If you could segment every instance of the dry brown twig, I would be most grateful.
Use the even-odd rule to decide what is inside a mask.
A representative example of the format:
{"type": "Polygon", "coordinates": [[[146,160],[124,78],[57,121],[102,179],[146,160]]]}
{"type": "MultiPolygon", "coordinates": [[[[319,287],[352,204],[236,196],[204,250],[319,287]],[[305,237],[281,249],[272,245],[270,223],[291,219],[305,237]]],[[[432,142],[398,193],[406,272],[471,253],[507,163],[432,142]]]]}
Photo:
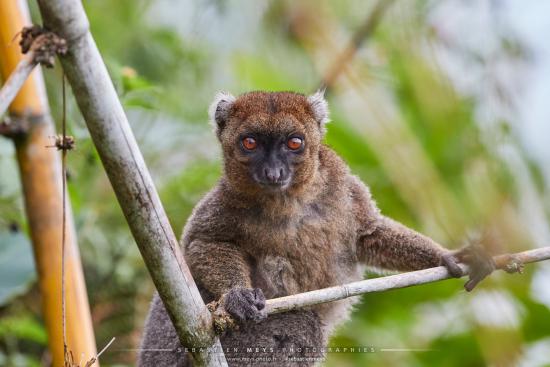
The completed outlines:
{"type": "Polygon", "coordinates": [[[35,64],[39,63],[49,68],[54,67],[55,58],[57,54],[64,55],[67,51],[67,44],[65,40],[54,33],[46,30],[40,26],[34,25],[29,27],[24,27],[21,33],[21,39],[19,43],[20,44],[22,53],[25,54],[32,52],[32,60],[35,64]]]}
{"type": "Polygon", "coordinates": [[[82,366],[82,362],[83,355],[81,359],[78,363],[75,362],[73,353],[66,348],[65,349],[65,356],[64,367],[90,367],[98,361],[100,356],[109,348],[116,338],[114,336],[99,353],[95,356],[91,358],[82,366]]]}
{"type": "MultiPolygon", "coordinates": [[[[66,160],[67,152],[75,148],[75,140],[73,136],[67,136],[66,106],[66,99],[65,76],[63,72],[62,77],[62,116],[61,121],[62,129],[62,133],[53,137],[55,140],[54,145],[48,146],[50,148],[56,147],[57,150],[62,152],[62,167],[61,171],[62,179],[62,253],[61,269],[62,271],[61,277],[62,301],[62,330],[64,353],[64,367],[82,367],[82,359],[76,364],[72,351],[69,348],[67,343],[66,328],[66,302],[65,279],[66,247],[66,234],[67,200],[67,177],[66,160]]],[[[90,367],[98,361],[100,355],[114,342],[115,338],[112,338],[110,342],[95,356],[90,358],[83,367],[90,367]]]]}
{"type": "Polygon", "coordinates": [[[347,46],[336,58],[328,69],[318,87],[318,89],[324,90],[328,90],[333,86],[337,79],[353,59],[359,49],[367,40],[373,34],[388,8],[390,7],[394,0],[379,0],[367,18],[353,34],[347,46]]]}

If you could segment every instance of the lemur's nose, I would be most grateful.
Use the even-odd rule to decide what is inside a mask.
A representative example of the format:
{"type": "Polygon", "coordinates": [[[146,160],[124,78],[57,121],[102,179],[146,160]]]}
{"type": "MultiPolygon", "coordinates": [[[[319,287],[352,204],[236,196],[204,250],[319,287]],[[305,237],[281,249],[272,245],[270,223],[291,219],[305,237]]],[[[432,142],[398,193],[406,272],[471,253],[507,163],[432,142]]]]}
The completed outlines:
{"type": "Polygon", "coordinates": [[[267,181],[271,183],[276,183],[280,181],[283,175],[283,168],[277,167],[268,167],[264,168],[264,175],[267,181]]]}

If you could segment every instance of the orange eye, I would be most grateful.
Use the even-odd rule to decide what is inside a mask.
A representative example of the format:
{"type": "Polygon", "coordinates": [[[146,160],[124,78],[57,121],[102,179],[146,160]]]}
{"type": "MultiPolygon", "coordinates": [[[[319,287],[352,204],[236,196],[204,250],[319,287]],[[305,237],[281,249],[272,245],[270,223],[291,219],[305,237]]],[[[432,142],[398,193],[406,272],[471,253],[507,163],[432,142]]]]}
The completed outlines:
{"type": "Polygon", "coordinates": [[[295,137],[291,137],[293,138],[288,139],[287,143],[287,147],[292,150],[298,150],[303,145],[303,141],[301,138],[295,137]]]}
{"type": "Polygon", "coordinates": [[[255,139],[250,137],[246,137],[242,139],[242,144],[246,150],[253,150],[257,147],[257,143],[255,139]]]}

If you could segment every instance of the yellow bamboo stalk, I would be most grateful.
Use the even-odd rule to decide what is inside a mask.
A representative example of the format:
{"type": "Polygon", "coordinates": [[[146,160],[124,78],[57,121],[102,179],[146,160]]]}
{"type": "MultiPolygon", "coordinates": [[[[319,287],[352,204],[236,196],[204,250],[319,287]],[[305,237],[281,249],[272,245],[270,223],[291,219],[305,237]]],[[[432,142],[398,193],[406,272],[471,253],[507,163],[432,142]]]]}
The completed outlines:
{"type": "MultiPolygon", "coordinates": [[[[63,366],[62,310],[61,303],[61,247],[62,201],[61,165],[59,154],[53,149],[46,149],[52,142],[49,137],[54,136],[54,129],[49,110],[41,69],[37,66],[10,106],[10,114],[15,120],[26,119],[30,127],[27,133],[14,139],[25,201],[25,206],[31,234],[42,300],[42,308],[48,335],[49,345],[54,367],[63,366]]],[[[73,222],[72,214],[68,204],[66,250],[66,329],[68,347],[73,353],[78,362],[83,354],[85,360],[97,354],[90,312],[73,222]]],[[[23,57],[18,42],[13,40],[17,33],[25,26],[31,25],[27,3],[21,0],[0,0],[0,69],[2,77],[5,81],[23,57]]]]}

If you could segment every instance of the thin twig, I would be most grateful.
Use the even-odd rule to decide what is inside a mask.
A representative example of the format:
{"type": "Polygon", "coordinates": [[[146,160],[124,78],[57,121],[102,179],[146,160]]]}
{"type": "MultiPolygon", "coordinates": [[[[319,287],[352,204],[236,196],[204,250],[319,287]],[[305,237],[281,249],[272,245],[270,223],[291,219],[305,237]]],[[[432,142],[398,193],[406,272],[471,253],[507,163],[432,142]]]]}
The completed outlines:
{"type": "Polygon", "coordinates": [[[64,353],[64,365],[72,367],[80,365],[74,363],[72,352],[68,348],[66,332],[66,288],[65,283],[66,243],[66,222],[67,210],[66,206],[67,198],[67,178],[66,161],[67,151],[74,149],[74,138],[71,136],[67,136],[66,121],[66,100],[65,73],[62,71],[62,117],[61,122],[62,134],[55,137],[55,144],[47,147],[51,148],[55,147],[63,152],[61,161],[62,167],[61,171],[62,191],[62,214],[61,267],[61,289],[62,323],[62,333],[64,353]]]}
{"type": "MultiPolygon", "coordinates": [[[[62,317],[63,339],[64,349],[67,350],[66,325],[66,304],[65,281],[65,270],[66,252],[65,254],[66,240],[66,161],[67,149],[62,149],[62,263],[61,267],[62,275],[61,283],[62,295],[62,317]]],[[[63,145],[66,146],[66,102],[65,79],[65,75],[62,71],[62,127],[63,145]]]]}
{"type": "MultiPolygon", "coordinates": [[[[339,286],[331,287],[284,297],[268,300],[266,306],[266,310],[268,314],[274,314],[314,305],[335,301],[367,293],[378,292],[434,282],[451,278],[446,268],[443,266],[432,268],[389,276],[355,282],[339,286]]],[[[509,272],[521,272],[523,264],[541,261],[550,259],[550,247],[545,247],[514,254],[499,255],[494,258],[497,268],[509,272]]],[[[466,276],[469,272],[468,267],[463,264],[459,264],[466,276]]]]}
{"type": "Polygon", "coordinates": [[[34,61],[34,53],[32,51],[20,61],[3,86],[0,91],[0,116],[2,116],[6,111],[33,70],[36,65],[34,61]]]}
{"type": "Polygon", "coordinates": [[[117,338],[113,337],[107,345],[97,354],[96,359],[100,359],[99,358],[110,346],[115,340],[117,338]]]}
{"type": "MultiPolygon", "coordinates": [[[[87,362],[84,366],[85,367],[90,367],[98,361],[100,356],[106,351],[115,340],[115,337],[113,337],[107,345],[94,357],[93,357],[89,360],[87,362]]],[[[81,366],[80,362],[78,366],[78,367],[81,366]]]]}
{"type": "Polygon", "coordinates": [[[374,32],[383,16],[385,12],[393,2],[395,0],[379,0],[378,2],[363,24],[356,30],[347,46],[337,57],[324,76],[318,88],[320,90],[324,89],[326,90],[331,88],[337,79],[354,57],[361,46],[374,32]]]}

